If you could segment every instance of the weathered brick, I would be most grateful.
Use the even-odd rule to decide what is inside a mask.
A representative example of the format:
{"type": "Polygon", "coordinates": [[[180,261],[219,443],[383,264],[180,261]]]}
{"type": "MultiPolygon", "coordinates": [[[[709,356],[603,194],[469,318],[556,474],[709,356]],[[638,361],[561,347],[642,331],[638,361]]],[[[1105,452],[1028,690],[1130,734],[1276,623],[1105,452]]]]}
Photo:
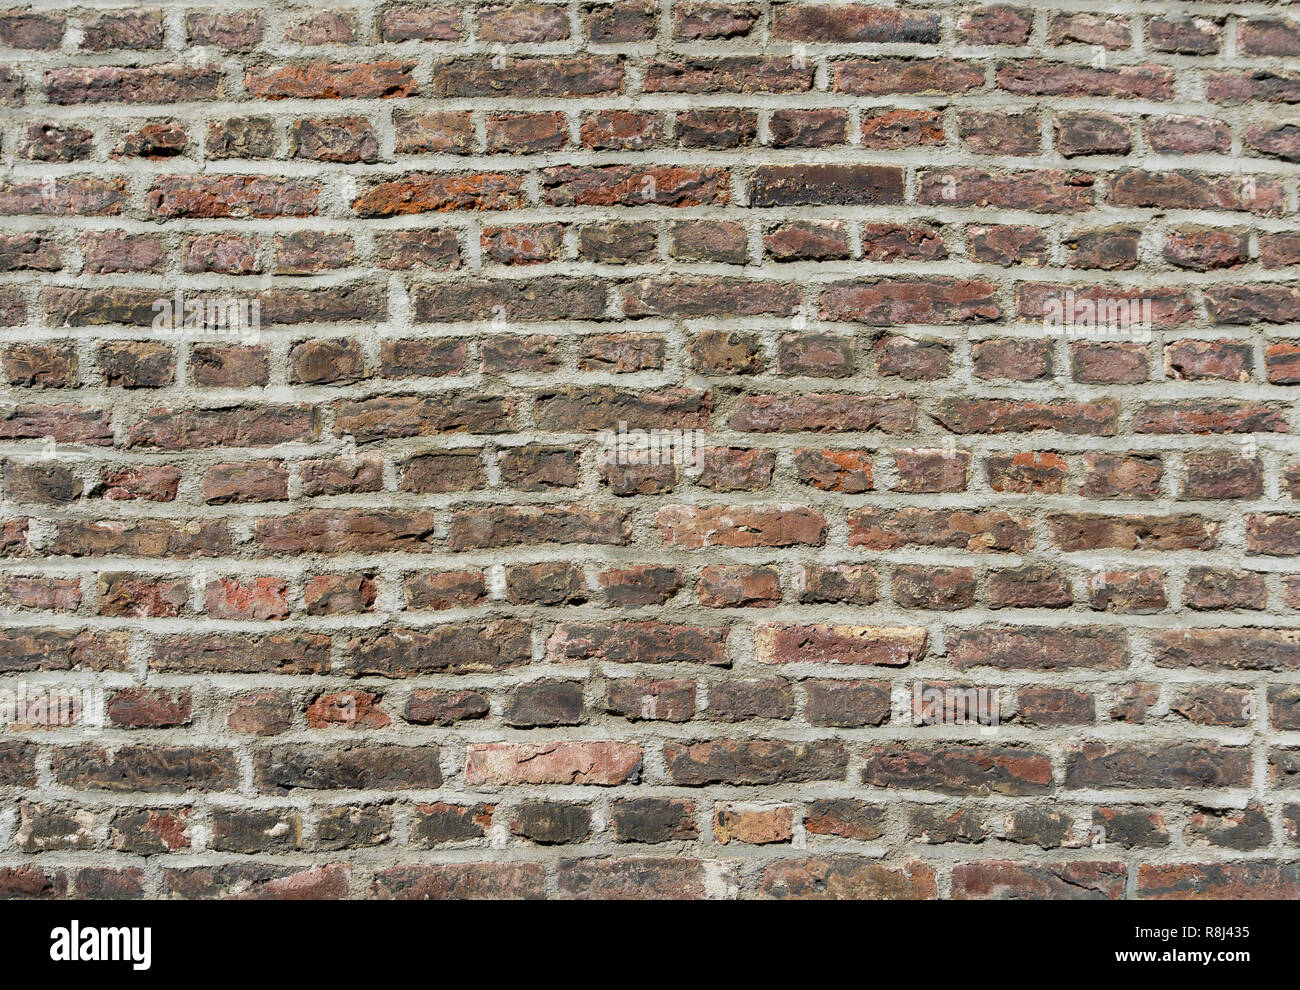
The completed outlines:
{"type": "Polygon", "coordinates": [[[953,899],[1112,900],[1123,898],[1127,872],[1121,862],[1097,862],[1036,863],[1016,862],[985,862],[960,864],[953,869],[953,899]]]}
{"type": "Polygon", "coordinates": [[[418,676],[430,672],[463,673],[498,670],[529,663],[531,653],[527,625],[515,619],[502,619],[476,623],[465,623],[434,626],[427,629],[394,629],[363,633],[348,640],[345,648],[348,654],[346,669],[355,676],[380,676],[398,679],[418,676]]]}
{"type": "Polygon", "coordinates": [[[372,63],[307,62],[299,64],[250,68],[245,73],[244,86],[251,95],[274,100],[289,98],[329,99],[370,98],[397,98],[417,95],[420,89],[413,77],[414,61],[389,61],[372,63]]]}
{"type": "Polygon", "coordinates": [[[1239,748],[1208,745],[1183,744],[1154,747],[1088,743],[1071,748],[1062,784],[1066,788],[1134,787],[1139,788],[1193,788],[1244,787],[1250,782],[1250,763],[1248,751],[1239,748]]]}
{"type": "Polygon", "coordinates": [[[829,740],[799,743],[759,739],[733,740],[692,743],[670,743],[664,746],[663,758],[672,782],[680,786],[701,786],[717,783],[744,785],[757,785],[845,779],[848,753],[841,742],[829,740]]]}
{"type": "Polygon", "coordinates": [[[905,744],[872,746],[867,753],[861,782],[874,786],[930,790],[953,795],[998,795],[1020,796],[1044,793],[1052,787],[1053,775],[1050,761],[1040,752],[1028,747],[959,744],[909,747],[905,744]]]}
{"type": "Polygon", "coordinates": [[[634,744],[605,741],[553,742],[532,744],[498,743],[471,744],[467,750],[466,779],[471,784],[578,784],[612,786],[636,780],[641,771],[642,749],[634,744]]]}

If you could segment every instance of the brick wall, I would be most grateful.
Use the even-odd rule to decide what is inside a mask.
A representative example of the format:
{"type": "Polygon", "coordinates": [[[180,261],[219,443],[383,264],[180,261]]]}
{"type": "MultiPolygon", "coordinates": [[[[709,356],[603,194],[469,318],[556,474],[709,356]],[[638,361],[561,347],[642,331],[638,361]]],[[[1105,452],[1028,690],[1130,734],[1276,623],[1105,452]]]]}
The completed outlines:
{"type": "Polygon", "coordinates": [[[0,742],[0,894],[39,896],[1160,897],[1300,894],[1300,552],[1299,287],[1300,23],[1283,3],[829,4],[794,2],[585,2],[428,6],[341,1],[337,4],[51,4],[0,12],[2,469],[0,690],[10,699],[0,742]]]}

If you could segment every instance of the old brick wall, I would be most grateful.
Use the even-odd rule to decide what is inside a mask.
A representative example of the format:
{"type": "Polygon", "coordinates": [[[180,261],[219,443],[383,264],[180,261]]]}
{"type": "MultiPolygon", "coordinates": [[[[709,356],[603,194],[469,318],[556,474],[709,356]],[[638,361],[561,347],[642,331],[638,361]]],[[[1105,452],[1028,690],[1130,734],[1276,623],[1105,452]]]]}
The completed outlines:
{"type": "Polygon", "coordinates": [[[1271,2],[845,3],[766,2],[197,3],[89,3],[0,10],[0,367],[4,396],[0,673],[0,894],[37,896],[1056,897],[1298,896],[1300,754],[1300,522],[1298,209],[1300,18],[1271,2]],[[671,431],[700,455],[644,465],[607,446],[618,429],[671,431]],[[234,300],[233,327],[166,319],[184,301],[234,300]]]}

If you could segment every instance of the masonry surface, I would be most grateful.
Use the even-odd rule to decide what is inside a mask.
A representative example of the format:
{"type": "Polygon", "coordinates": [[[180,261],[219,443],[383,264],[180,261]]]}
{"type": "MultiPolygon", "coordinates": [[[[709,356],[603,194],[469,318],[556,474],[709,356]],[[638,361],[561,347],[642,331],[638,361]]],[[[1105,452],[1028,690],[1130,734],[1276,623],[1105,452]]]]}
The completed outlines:
{"type": "Polygon", "coordinates": [[[1300,896],[1300,424],[1293,400],[1300,381],[1300,21],[1290,6],[1265,2],[849,3],[582,1],[508,4],[53,4],[0,10],[0,614],[0,895],[35,897],[587,897],[1148,898],[1300,896]],[[637,458],[637,439],[657,429],[699,458],[637,458]],[[965,713],[933,699],[979,699],[965,713]]]}

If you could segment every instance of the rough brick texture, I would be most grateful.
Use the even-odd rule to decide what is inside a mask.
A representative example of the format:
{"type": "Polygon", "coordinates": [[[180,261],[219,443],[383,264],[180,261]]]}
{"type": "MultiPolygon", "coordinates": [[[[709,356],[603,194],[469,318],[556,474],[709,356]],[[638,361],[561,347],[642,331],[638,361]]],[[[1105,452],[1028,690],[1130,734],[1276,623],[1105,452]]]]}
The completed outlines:
{"type": "Polygon", "coordinates": [[[0,388],[0,690],[30,700],[56,690],[93,701],[55,721],[47,706],[9,708],[0,735],[0,896],[665,898],[1297,897],[1300,883],[1300,256],[1300,19],[1284,2],[1032,3],[627,0],[49,4],[0,10],[0,388]],[[611,453],[608,432],[686,431],[663,463],[611,453]],[[186,324],[187,300],[235,302],[186,324]],[[958,714],[952,697],[997,702],[958,714]]]}

